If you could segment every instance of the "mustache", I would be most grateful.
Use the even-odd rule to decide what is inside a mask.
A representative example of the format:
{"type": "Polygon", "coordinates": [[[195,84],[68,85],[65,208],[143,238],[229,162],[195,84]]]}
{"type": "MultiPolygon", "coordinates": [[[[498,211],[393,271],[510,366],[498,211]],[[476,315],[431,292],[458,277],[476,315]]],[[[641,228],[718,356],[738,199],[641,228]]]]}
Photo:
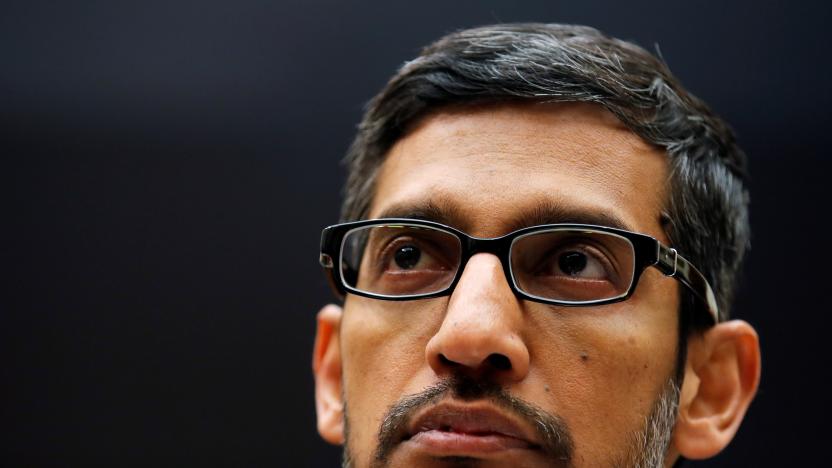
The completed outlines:
{"type": "Polygon", "coordinates": [[[560,417],[548,413],[530,403],[509,394],[498,384],[488,381],[477,380],[463,375],[454,375],[416,394],[407,396],[389,408],[379,429],[377,449],[374,456],[373,467],[382,466],[401,439],[409,423],[417,412],[450,396],[463,401],[486,400],[503,410],[515,416],[535,430],[541,443],[539,448],[551,459],[563,463],[568,463],[572,458],[574,444],[568,426],[560,417]]]}

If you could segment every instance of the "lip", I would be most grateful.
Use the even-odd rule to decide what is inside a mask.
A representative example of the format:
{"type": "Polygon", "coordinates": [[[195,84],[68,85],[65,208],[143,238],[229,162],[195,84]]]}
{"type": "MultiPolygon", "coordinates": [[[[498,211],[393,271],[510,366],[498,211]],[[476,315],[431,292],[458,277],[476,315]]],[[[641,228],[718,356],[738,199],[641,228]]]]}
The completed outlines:
{"type": "Polygon", "coordinates": [[[415,417],[402,438],[403,443],[430,454],[443,456],[454,455],[462,456],[467,455],[471,456],[491,454],[517,449],[526,450],[536,450],[541,447],[532,430],[489,404],[460,404],[453,402],[439,403],[429,408],[415,417]]]}

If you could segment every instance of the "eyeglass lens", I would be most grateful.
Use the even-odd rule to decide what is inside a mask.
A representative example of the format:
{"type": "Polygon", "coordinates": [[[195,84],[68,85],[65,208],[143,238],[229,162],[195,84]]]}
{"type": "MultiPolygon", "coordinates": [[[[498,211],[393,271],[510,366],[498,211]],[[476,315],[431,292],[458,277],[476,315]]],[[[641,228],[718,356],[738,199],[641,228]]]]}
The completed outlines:
{"type": "Polygon", "coordinates": [[[629,240],[618,235],[602,231],[561,229],[536,232],[516,238],[511,249],[511,271],[518,289],[530,295],[546,299],[574,302],[587,302],[615,298],[626,294],[630,287],[633,277],[635,261],[634,249],[629,240]]]}
{"type": "MultiPolygon", "coordinates": [[[[530,295],[545,299],[580,303],[614,298],[626,294],[633,279],[635,260],[634,249],[629,240],[616,234],[599,231],[560,228],[530,233],[516,238],[511,247],[511,273],[517,288],[530,295]]],[[[460,266],[462,251],[460,240],[455,234],[432,227],[402,224],[369,226],[353,229],[345,235],[341,255],[341,273],[344,283],[351,288],[369,293],[387,296],[403,296],[431,294],[448,288],[453,281],[460,266]]]]}
{"type": "Polygon", "coordinates": [[[342,252],[342,276],[346,285],[365,292],[391,296],[403,296],[434,293],[445,289],[452,283],[461,258],[461,246],[458,237],[451,233],[437,229],[421,226],[399,225],[384,225],[359,228],[350,231],[344,238],[342,252]]]}

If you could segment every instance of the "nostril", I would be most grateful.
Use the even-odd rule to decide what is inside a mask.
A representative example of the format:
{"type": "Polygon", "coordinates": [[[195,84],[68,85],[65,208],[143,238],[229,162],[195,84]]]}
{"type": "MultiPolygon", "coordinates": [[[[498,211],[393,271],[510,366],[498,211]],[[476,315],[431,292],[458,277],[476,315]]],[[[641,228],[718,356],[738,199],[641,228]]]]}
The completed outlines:
{"type": "Polygon", "coordinates": [[[495,353],[488,356],[487,360],[490,365],[494,368],[498,370],[510,370],[512,367],[511,362],[507,356],[500,354],[495,353]]]}
{"type": "MultiPolygon", "coordinates": [[[[507,371],[512,369],[512,364],[510,359],[505,355],[497,353],[492,353],[485,359],[487,360],[480,362],[481,366],[471,366],[470,371],[488,371],[488,368],[499,371],[507,371]]],[[[440,352],[437,356],[439,363],[443,366],[450,369],[455,369],[465,368],[470,367],[459,362],[450,359],[440,352]]]]}
{"type": "Polygon", "coordinates": [[[459,365],[455,362],[449,359],[443,354],[440,353],[438,356],[441,364],[450,367],[454,367],[459,365]]]}

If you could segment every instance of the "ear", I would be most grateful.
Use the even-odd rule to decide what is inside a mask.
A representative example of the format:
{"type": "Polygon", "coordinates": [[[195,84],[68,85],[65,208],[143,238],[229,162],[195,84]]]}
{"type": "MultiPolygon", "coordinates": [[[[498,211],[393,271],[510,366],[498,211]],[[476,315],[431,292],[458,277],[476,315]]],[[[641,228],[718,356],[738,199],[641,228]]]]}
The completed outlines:
{"type": "Polygon", "coordinates": [[[754,329],[745,321],[735,320],[718,324],[699,335],[691,336],[688,342],[688,355],[685,372],[685,378],[681,391],[678,417],[673,436],[674,445],[679,454],[689,459],[702,459],[714,456],[727,446],[734,436],[758,388],[761,369],[761,361],[758,337],[754,329]]]}
{"type": "Polygon", "coordinates": [[[314,346],[313,357],[313,371],[315,379],[315,395],[318,430],[323,439],[332,444],[342,444],[344,440],[344,430],[341,373],[341,358],[339,342],[339,329],[342,313],[342,307],[330,304],[321,309],[317,316],[317,329],[314,346]]]}

